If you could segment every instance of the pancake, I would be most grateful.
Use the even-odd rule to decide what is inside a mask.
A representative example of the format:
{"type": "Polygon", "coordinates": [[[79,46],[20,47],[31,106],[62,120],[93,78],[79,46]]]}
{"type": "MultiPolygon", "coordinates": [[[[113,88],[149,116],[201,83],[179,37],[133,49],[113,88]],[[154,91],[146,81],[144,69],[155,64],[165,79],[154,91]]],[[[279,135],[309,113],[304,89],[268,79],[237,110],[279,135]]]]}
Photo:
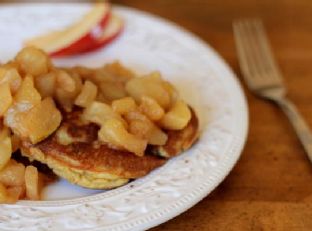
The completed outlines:
{"type": "Polygon", "coordinates": [[[186,127],[180,131],[168,131],[168,140],[167,144],[161,147],[155,146],[148,147],[144,156],[140,157],[126,151],[117,150],[97,141],[98,126],[92,123],[88,124],[82,124],[79,118],[81,111],[75,109],[72,113],[63,113],[63,120],[57,131],[40,143],[33,145],[30,142],[24,141],[21,148],[22,154],[32,160],[36,160],[49,166],[55,174],[66,179],[72,183],[88,188],[99,189],[108,189],[117,187],[126,184],[129,180],[138,178],[146,175],[154,169],[164,164],[168,158],[177,155],[192,145],[197,138],[198,130],[198,119],[192,109],[192,118],[186,127]],[[66,144],[59,143],[59,137],[62,137],[66,144]]]}
{"type": "Polygon", "coordinates": [[[191,115],[192,115],[191,119],[188,124],[184,129],[180,130],[170,130],[166,131],[167,135],[168,135],[168,139],[167,143],[163,146],[152,146],[149,150],[153,153],[160,156],[167,158],[169,158],[173,157],[190,148],[198,138],[199,132],[198,133],[199,124],[198,119],[193,109],[191,108],[190,107],[191,115]]]}

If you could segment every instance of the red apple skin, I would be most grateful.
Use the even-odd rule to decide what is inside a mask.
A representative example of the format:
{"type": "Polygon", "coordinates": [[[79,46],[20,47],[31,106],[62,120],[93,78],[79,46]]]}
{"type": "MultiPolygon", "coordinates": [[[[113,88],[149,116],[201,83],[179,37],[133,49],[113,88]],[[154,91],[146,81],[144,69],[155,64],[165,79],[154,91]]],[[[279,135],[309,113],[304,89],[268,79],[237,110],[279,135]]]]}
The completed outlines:
{"type": "Polygon", "coordinates": [[[90,45],[80,53],[85,53],[93,51],[100,48],[108,45],[118,37],[123,32],[124,28],[124,24],[122,24],[118,31],[117,31],[109,36],[104,38],[104,39],[99,40],[95,40],[91,43],[87,44],[90,45]]]}
{"type": "Polygon", "coordinates": [[[60,50],[53,52],[49,54],[51,57],[55,57],[68,56],[78,54],[82,52],[87,49],[88,49],[90,43],[91,44],[94,42],[95,38],[92,32],[96,26],[96,28],[98,28],[103,31],[106,26],[109,23],[111,15],[110,9],[104,16],[98,24],[89,32],[84,36],[80,38],[73,43],[67,47],[63,48],[60,50]]]}

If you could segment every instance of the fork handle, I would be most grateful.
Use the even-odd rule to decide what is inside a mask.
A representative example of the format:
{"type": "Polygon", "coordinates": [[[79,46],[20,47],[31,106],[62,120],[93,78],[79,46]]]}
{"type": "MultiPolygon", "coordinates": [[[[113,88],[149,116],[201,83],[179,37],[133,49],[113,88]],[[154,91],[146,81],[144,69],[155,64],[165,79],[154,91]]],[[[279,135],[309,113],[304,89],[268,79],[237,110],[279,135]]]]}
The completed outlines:
{"type": "Polygon", "coordinates": [[[285,98],[281,99],[275,100],[285,113],[290,121],[302,144],[311,162],[312,162],[312,134],[307,124],[302,116],[301,116],[296,107],[292,102],[285,98]]]}

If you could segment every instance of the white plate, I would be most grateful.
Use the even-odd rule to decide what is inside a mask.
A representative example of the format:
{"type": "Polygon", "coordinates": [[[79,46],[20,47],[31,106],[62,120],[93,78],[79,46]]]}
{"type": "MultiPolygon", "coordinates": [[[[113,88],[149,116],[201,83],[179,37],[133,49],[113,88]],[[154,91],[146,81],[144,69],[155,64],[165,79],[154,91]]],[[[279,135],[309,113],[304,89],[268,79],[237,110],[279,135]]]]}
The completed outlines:
{"type": "MultiPolygon", "coordinates": [[[[154,171],[147,176],[120,188],[104,192],[100,191],[84,190],[63,181],[49,187],[45,193],[46,201],[37,202],[27,201],[22,201],[15,205],[0,205],[0,230],[85,230],[119,230],[141,230],[149,228],[166,221],[183,212],[205,197],[223,180],[233,167],[239,157],[246,138],[248,120],[246,103],[241,89],[233,73],[220,57],[209,46],[199,39],[175,25],[157,17],[131,9],[123,7],[115,7],[115,11],[125,19],[126,29],[120,38],[108,48],[86,55],[79,56],[68,59],[60,59],[55,62],[61,65],[70,65],[81,64],[89,66],[98,66],[118,58],[126,65],[142,73],[158,70],[179,89],[184,99],[195,108],[200,118],[202,133],[199,142],[192,148],[178,157],[171,160],[164,166],[154,171]]],[[[4,62],[12,57],[21,48],[23,39],[65,26],[78,19],[91,6],[80,4],[73,5],[65,4],[43,4],[41,5],[9,5],[0,7],[0,61],[4,62]]]]}

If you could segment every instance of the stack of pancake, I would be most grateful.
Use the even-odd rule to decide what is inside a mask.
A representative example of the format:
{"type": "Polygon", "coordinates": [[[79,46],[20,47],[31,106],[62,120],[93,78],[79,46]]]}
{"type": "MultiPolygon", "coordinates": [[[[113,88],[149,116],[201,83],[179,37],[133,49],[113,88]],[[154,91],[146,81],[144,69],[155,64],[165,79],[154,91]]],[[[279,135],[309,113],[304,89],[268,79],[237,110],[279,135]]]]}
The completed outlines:
{"type": "Polygon", "coordinates": [[[77,108],[70,112],[63,112],[63,120],[59,128],[51,135],[46,139],[36,144],[31,144],[30,142],[24,141],[21,148],[22,154],[32,160],[36,160],[46,165],[53,170],[56,175],[66,179],[72,183],[88,188],[97,189],[111,189],[126,184],[129,180],[138,178],[146,175],[154,169],[166,163],[167,160],[181,153],[185,150],[191,147],[198,137],[198,118],[191,108],[192,115],[191,119],[186,127],[181,130],[175,130],[165,131],[168,135],[168,142],[163,146],[148,146],[144,156],[140,157],[129,152],[114,149],[105,144],[98,142],[97,135],[99,128],[96,124],[82,124],[79,119],[82,111],[77,108]],[[61,144],[58,140],[58,135],[60,132],[65,133],[66,137],[70,140],[69,144],[61,144]]]}

